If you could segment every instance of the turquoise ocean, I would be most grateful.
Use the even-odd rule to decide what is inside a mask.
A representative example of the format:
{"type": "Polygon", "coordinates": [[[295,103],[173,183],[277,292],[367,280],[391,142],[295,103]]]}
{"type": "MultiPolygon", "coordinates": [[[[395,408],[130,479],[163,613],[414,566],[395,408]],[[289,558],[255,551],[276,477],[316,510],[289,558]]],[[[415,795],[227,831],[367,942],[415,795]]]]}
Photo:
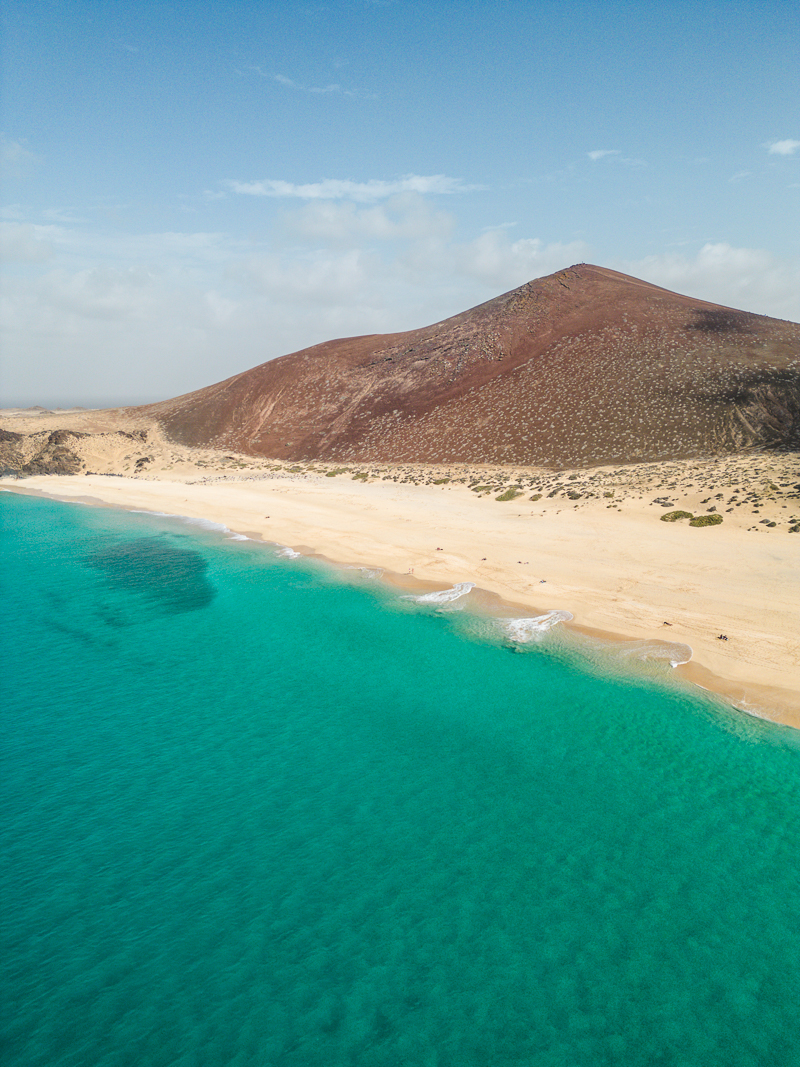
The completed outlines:
{"type": "Polygon", "coordinates": [[[750,717],[664,677],[597,667],[555,635],[518,653],[462,600],[440,608],[408,602],[367,572],[340,570],[178,519],[67,504],[2,492],[2,931],[3,1065],[9,1067],[216,1067],[223,1065],[501,1067],[789,1067],[800,1063],[800,733],[750,717]]]}

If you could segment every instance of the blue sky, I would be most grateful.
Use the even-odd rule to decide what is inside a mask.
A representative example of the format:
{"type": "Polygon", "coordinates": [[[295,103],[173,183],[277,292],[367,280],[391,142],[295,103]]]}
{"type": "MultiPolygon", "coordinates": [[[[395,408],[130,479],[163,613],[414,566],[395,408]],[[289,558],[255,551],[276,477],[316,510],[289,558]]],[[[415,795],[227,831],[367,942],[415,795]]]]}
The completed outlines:
{"type": "Polygon", "coordinates": [[[276,356],[336,336],[414,328],[448,316],[531,279],[581,260],[610,266],[680,291],[757,312],[800,321],[800,10],[787,2],[478,2],[331,0],[326,3],[5,0],[2,209],[5,235],[3,403],[97,404],[144,402],[200,387],[276,356]]]}

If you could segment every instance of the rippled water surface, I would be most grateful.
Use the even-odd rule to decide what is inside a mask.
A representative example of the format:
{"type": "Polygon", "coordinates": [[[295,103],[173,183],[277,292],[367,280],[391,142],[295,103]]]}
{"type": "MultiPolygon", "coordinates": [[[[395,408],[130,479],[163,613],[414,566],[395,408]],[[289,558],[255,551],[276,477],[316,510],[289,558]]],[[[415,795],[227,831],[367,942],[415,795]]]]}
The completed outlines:
{"type": "Polygon", "coordinates": [[[403,600],[369,576],[338,574],[257,544],[173,520],[53,503],[3,492],[3,941],[4,1064],[8,1067],[219,1065],[502,1067],[757,1067],[798,1064],[800,984],[800,747],[794,732],[738,715],[703,697],[643,679],[601,677],[546,641],[523,655],[476,635],[464,613],[403,600]]]}

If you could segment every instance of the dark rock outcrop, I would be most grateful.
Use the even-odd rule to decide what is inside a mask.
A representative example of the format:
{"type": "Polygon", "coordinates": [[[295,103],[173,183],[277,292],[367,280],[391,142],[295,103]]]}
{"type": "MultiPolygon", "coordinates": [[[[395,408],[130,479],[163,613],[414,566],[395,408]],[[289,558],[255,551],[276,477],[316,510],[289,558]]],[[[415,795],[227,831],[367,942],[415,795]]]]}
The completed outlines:
{"type": "Polygon", "coordinates": [[[61,429],[53,431],[48,435],[45,443],[41,450],[23,465],[20,472],[24,475],[61,475],[78,473],[83,465],[81,458],[67,446],[75,441],[88,435],[75,431],[61,429]]]}
{"type": "Polygon", "coordinates": [[[0,428],[0,477],[18,474],[24,462],[22,447],[25,435],[0,428]]]}

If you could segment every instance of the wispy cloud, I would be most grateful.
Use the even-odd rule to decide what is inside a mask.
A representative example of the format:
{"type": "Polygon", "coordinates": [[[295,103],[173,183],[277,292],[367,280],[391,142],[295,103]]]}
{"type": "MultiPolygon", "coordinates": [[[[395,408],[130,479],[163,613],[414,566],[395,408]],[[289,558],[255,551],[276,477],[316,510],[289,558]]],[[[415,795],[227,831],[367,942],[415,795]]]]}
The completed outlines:
{"type": "Polygon", "coordinates": [[[769,154],[783,155],[784,156],[793,155],[800,147],[800,140],[784,139],[784,140],[772,142],[767,145],[769,154]]]}
{"type": "Polygon", "coordinates": [[[29,149],[24,142],[7,138],[3,133],[0,137],[0,162],[3,174],[10,177],[22,177],[30,167],[40,161],[40,157],[29,149]]]}
{"type": "Polygon", "coordinates": [[[70,208],[54,208],[41,211],[41,217],[47,222],[63,223],[69,225],[73,225],[88,222],[86,218],[80,215],[70,208]]]}
{"type": "Polygon", "coordinates": [[[281,73],[265,71],[259,66],[248,66],[245,71],[238,71],[238,73],[255,75],[278,84],[288,89],[313,95],[320,95],[337,94],[348,97],[359,97],[365,99],[377,99],[376,94],[347,88],[338,83],[331,83],[321,86],[307,85],[297,81],[281,73]]]}
{"type": "Polygon", "coordinates": [[[647,162],[639,158],[623,156],[620,150],[612,150],[604,149],[602,150],[594,150],[587,152],[587,156],[592,162],[596,162],[604,158],[608,157],[615,162],[628,166],[635,167],[645,167],[647,162]]]}
{"type": "Polygon", "coordinates": [[[361,202],[372,202],[405,193],[432,194],[447,195],[482,190],[485,186],[465,184],[461,179],[441,175],[421,176],[412,174],[390,181],[371,179],[365,182],[335,179],[326,179],[315,183],[297,184],[281,180],[268,179],[247,182],[231,179],[221,183],[236,194],[277,198],[296,198],[306,200],[351,200],[361,202]]]}
{"type": "Polygon", "coordinates": [[[272,80],[287,87],[314,94],[339,93],[346,95],[355,95],[353,91],[344,90],[340,84],[329,84],[323,87],[307,86],[302,85],[281,74],[272,74],[272,80]]]}
{"type": "Polygon", "coordinates": [[[746,170],[738,172],[731,176],[728,180],[731,183],[738,183],[751,176],[751,172],[746,170]]]}

